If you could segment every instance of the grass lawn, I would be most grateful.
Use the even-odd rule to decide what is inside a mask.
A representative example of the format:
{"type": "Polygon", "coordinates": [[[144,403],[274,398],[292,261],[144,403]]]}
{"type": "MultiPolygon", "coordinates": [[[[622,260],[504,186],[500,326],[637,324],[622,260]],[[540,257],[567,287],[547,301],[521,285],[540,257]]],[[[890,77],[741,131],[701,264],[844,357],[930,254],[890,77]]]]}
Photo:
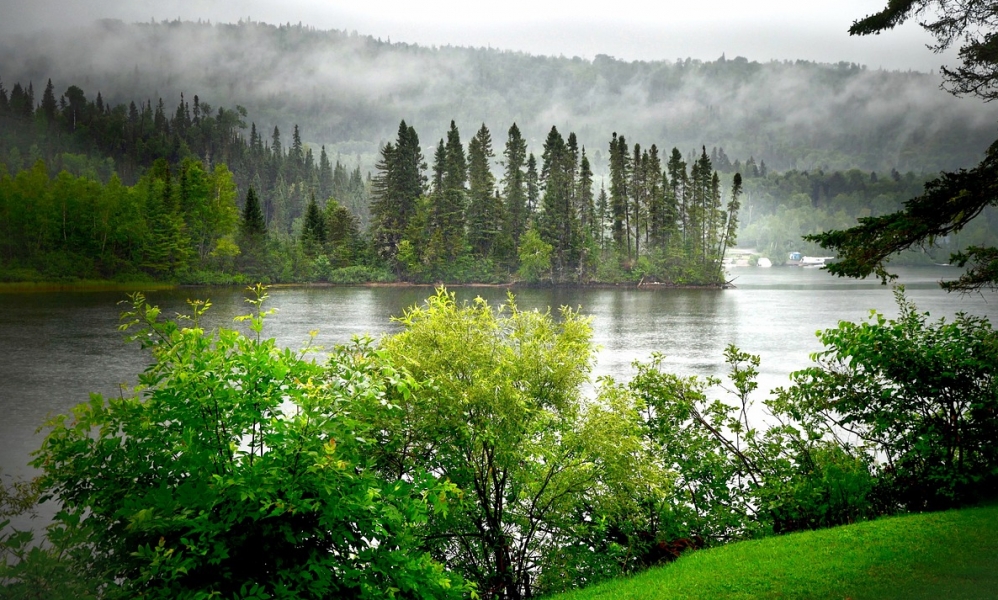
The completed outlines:
{"type": "Polygon", "coordinates": [[[998,598],[998,505],[979,508],[890,518],[830,529],[737,543],[714,549],[690,553],[672,564],[573,593],[554,596],[549,600],[623,600],[745,598],[853,599],[937,599],[948,600],[998,598]]]}

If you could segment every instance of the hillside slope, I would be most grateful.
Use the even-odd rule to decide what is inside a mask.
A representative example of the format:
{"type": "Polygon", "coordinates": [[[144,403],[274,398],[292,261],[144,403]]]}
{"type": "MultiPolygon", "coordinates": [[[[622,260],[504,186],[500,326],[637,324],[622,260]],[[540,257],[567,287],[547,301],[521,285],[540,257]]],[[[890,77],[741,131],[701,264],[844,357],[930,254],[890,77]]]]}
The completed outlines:
{"type": "Polygon", "coordinates": [[[831,529],[744,542],[686,555],[671,565],[652,569],[632,578],[616,580],[574,593],[555,596],[549,600],[633,600],[738,598],[863,599],[895,599],[944,598],[948,600],[998,598],[998,507],[989,507],[889,518],[831,529]]]}
{"type": "Polygon", "coordinates": [[[614,130],[645,146],[678,147],[685,153],[702,145],[722,147],[731,158],[764,160],[770,168],[891,170],[929,172],[973,165],[995,136],[998,107],[955,98],[940,89],[938,74],[872,70],[850,63],[822,64],[798,61],[759,63],[740,57],[704,62],[693,60],[626,62],[602,54],[593,59],[539,56],[481,48],[430,47],[386,42],[354,33],[248,22],[221,24],[174,22],[127,24],[117,21],[101,21],[54,35],[41,32],[0,39],[0,76],[6,84],[33,82],[38,97],[49,77],[60,86],[76,84],[114,104],[147,97],[174,106],[181,93],[196,94],[214,106],[245,105],[263,133],[278,125],[286,134],[296,122],[310,142],[347,154],[375,155],[380,144],[393,139],[401,118],[416,128],[428,149],[453,119],[467,132],[485,122],[497,138],[515,121],[532,147],[538,147],[552,125],[577,133],[599,174],[605,167],[608,143],[614,130]]]}

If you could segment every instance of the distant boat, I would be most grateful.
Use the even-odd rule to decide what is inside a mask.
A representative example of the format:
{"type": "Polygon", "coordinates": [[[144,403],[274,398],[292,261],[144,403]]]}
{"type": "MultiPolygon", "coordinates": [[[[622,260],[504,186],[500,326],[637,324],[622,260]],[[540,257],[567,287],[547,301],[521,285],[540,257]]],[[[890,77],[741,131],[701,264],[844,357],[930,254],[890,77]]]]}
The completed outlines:
{"type": "Polygon", "coordinates": [[[804,256],[799,252],[793,252],[789,254],[787,265],[789,266],[812,267],[820,267],[826,265],[829,261],[834,260],[835,257],[818,257],[804,256]]]}
{"type": "Polygon", "coordinates": [[[757,266],[763,268],[769,268],[773,266],[771,260],[765,257],[760,257],[757,262],[757,266]]]}

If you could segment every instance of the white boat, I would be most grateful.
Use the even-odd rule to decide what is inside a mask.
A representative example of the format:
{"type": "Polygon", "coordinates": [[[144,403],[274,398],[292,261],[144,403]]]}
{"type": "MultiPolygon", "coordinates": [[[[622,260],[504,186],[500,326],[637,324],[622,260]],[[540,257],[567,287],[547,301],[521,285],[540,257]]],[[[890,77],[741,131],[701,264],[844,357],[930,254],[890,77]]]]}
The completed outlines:
{"type": "Polygon", "coordinates": [[[765,257],[760,257],[757,261],[757,266],[763,268],[769,268],[773,266],[771,260],[765,257]]]}
{"type": "Polygon", "coordinates": [[[787,265],[789,266],[812,267],[820,267],[826,265],[828,261],[832,260],[836,257],[818,257],[804,256],[798,252],[793,252],[789,254],[787,265]]]}

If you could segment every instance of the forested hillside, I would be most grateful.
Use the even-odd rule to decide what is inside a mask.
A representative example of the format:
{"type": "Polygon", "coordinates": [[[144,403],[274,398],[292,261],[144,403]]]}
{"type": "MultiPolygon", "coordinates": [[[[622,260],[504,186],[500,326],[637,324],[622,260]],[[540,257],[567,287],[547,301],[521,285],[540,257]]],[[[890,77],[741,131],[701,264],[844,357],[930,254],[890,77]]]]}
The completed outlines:
{"type": "MultiPolygon", "coordinates": [[[[889,212],[920,191],[925,178],[911,172],[769,171],[764,161],[730,159],[720,147],[685,154],[629,142],[625,134],[612,133],[606,145],[607,173],[597,178],[590,157],[601,155],[552,125],[542,145],[530,145],[514,122],[501,149],[484,123],[465,145],[455,120],[435,144],[422,142],[414,126],[401,122],[395,139],[382,145],[372,173],[331,160],[323,145],[316,156],[295,124],[288,143],[276,126],[265,136],[242,106],[215,109],[195,94],[168,108],[164,100],[112,105],[72,84],[61,93],[50,79],[38,98],[32,83],[0,89],[0,278],[8,281],[149,278],[190,283],[237,282],[248,280],[354,282],[393,279],[409,281],[607,283],[653,281],[682,285],[723,283],[721,258],[738,239],[779,263],[793,250],[808,251],[800,236],[850,224],[855,218],[889,212]]],[[[950,251],[992,240],[991,214],[971,229],[941,241],[950,251]]],[[[927,262],[935,258],[919,256],[905,259],[927,262]]]]}
{"type": "Polygon", "coordinates": [[[974,164],[995,134],[996,108],[959,100],[938,89],[939,79],[935,74],[883,71],[852,64],[819,64],[797,61],[758,63],[740,57],[707,62],[685,59],[656,62],[626,62],[602,55],[591,61],[578,58],[536,56],[482,48],[428,48],[339,31],[320,31],[299,25],[276,26],[259,23],[217,24],[177,22],[130,24],[105,20],[55,35],[10,36],[0,41],[0,75],[8,82],[32,83],[39,90],[48,79],[73,82],[115,104],[166,98],[168,107],[197,93],[220,106],[245,105],[257,123],[289,133],[295,123],[306,133],[303,142],[351,157],[360,153],[370,169],[381,145],[393,138],[400,119],[422,131],[445,131],[451,119],[468,127],[517,123],[530,145],[542,144],[551,125],[576,132],[581,145],[594,149],[590,157],[595,174],[607,173],[610,159],[604,145],[613,131],[629,131],[640,144],[666,143],[688,153],[703,146],[725,148],[731,159],[764,161],[773,169],[935,172],[974,164]]]}

